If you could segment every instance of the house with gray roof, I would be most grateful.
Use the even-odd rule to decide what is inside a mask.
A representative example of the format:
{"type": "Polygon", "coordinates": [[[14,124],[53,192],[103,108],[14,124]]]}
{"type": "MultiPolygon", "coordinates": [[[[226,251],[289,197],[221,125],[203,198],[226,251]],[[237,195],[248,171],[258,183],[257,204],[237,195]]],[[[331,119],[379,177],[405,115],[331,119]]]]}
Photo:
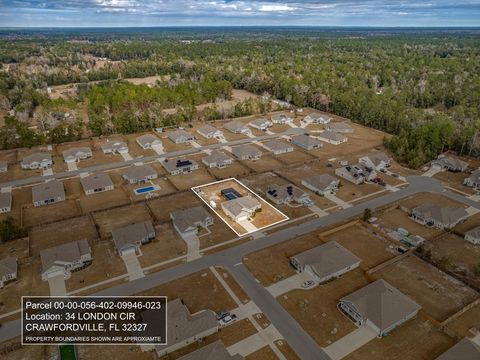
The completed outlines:
{"type": "Polygon", "coordinates": [[[363,163],[359,163],[355,165],[349,165],[338,168],[335,171],[335,175],[336,175],[348,181],[358,185],[366,181],[370,181],[377,177],[377,174],[375,170],[362,164],[363,163]]]}
{"type": "Polygon", "coordinates": [[[151,165],[133,165],[123,172],[122,177],[128,184],[142,184],[146,183],[151,180],[158,178],[158,175],[151,165]]]}
{"type": "Polygon", "coordinates": [[[379,279],[341,299],[339,303],[339,308],[359,326],[366,324],[376,332],[379,337],[386,336],[397,327],[416,316],[421,306],[394,287],[382,279],[379,279]]]}
{"type": "Polygon", "coordinates": [[[437,160],[432,161],[432,166],[437,166],[448,171],[453,172],[464,172],[466,171],[468,167],[468,163],[459,159],[453,157],[440,155],[437,159],[437,160]]]}
{"type": "Polygon", "coordinates": [[[194,135],[193,135],[186,131],[181,129],[170,132],[167,137],[173,142],[176,144],[181,144],[194,141],[195,139],[194,135]]]}
{"type": "MultiPolygon", "coordinates": [[[[218,332],[219,326],[215,312],[208,310],[203,310],[192,314],[180,299],[175,299],[167,303],[167,338],[166,345],[154,345],[158,358],[171,353],[186,346],[197,342],[212,334],[218,332]]],[[[159,322],[155,316],[158,312],[148,310],[142,314],[143,322],[153,324],[159,322]]],[[[206,358],[201,360],[207,360],[206,358]]]]}
{"type": "Polygon", "coordinates": [[[1,259],[0,262],[0,288],[3,288],[7,283],[16,279],[17,277],[17,273],[18,267],[17,262],[17,258],[11,257],[6,257],[8,258],[1,259]]]}
{"type": "Polygon", "coordinates": [[[143,222],[135,223],[112,230],[111,234],[116,248],[120,256],[135,253],[139,250],[140,246],[148,243],[155,239],[155,230],[151,221],[145,221],[143,222]]]}
{"type": "Polygon", "coordinates": [[[7,192],[0,192],[0,213],[6,213],[11,211],[12,199],[12,193],[9,191],[5,191],[7,192]]]}
{"type": "Polygon", "coordinates": [[[331,118],[326,115],[321,114],[317,112],[314,112],[304,117],[303,122],[307,123],[320,124],[326,124],[330,122],[331,120],[331,118]]]}
{"type": "Polygon", "coordinates": [[[470,187],[477,190],[480,189],[480,169],[477,169],[470,174],[470,176],[464,179],[464,185],[470,187]]]}
{"type": "Polygon", "coordinates": [[[411,210],[410,218],[419,223],[426,226],[429,226],[441,229],[450,229],[462,222],[468,217],[468,213],[463,207],[443,207],[429,203],[425,203],[411,210]]]}
{"type": "Polygon", "coordinates": [[[434,360],[476,360],[480,359],[480,345],[476,343],[472,340],[468,338],[464,338],[448,350],[434,360]]]}
{"type": "Polygon", "coordinates": [[[359,158],[359,163],[378,171],[388,168],[391,164],[391,159],[388,155],[383,152],[377,152],[370,154],[359,158]]]}
{"type": "Polygon", "coordinates": [[[278,155],[294,151],[294,149],[292,145],[281,140],[277,139],[273,139],[273,140],[268,141],[263,144],[267,149],[273,153],[273,154],[278,155]]]}
{"type": "Polygon", "coordinates": [[[290,264],[300,273],[304,272],[307,273],[313,277],[317,283],[322,283],[338,277],[358,267],[361,261],[361,259],[335,241],[331,241],[296,255],[290,258],[290,264]]]}
{"type": "Polygon", "coordinates": [[[464,239],[469,242],[475,245],[480,245],[480,226],[478,226],[474,228],[466,232],[465,231],[464,239]]]}
{"type": "Polygon", "coordinates": [[[325,130],[328,131],[336,132],[341,133],[353,133],[354,131],[353,127],[346,122],[337,122],[333,123],[331,122],[325,125],[325,130]]]}
{"type": "Polygon", "coordinates": [[[65,201],[65,193],[63,184],[61,181],[53,180],[45,183],[39,184],[32,187],[32,199],[33,203],[36,207],[54,203],[58,202],[65,201]]]}
{"type": "Polygon", "coordinates": [[[38,169],[48,169],[52,167],[53,163],[51,155],[47,153],[34,153],[23,158],[21,162],[21,165],[22,169],[27,169],[31,170],[38,169]]]}
{"type": "Polygon", "coordinates": [[[40,254],[42,269],[42,280],[46,281],[48,279],[59,275],[66,279],[70,277],[72,272],[79,271],[92,263],[93,259],[91,255],[91,250],[87,240],[83,239],[84,240],[75,241],[59,245],[42,250],[40,254]]]}
{"type": "Polygon", "coordinates": [[[317,194],[323,196],[326,194],[335,194],[338,189],[339,184],[339,180],[332,176],[328,174],[322,174],[306,178],[302,180],[302,185],[317,194]]]}
{"type": "Polygon", "coordinates": [[[147,133],[136,138],[136,143],[137,141],[138,145],[144,149],[150,149],[163,147],[163,143],[162,142],[157,136],[153,135],[154,134],[147,133]]]}
{"type": "Polygon", "coordinates": [[[110,177],[107,173],[103,172],[98,172],[79,178],[86,195],[91,195],[97,193],[103,192],[110,191],[114,189],[114,185],[110,177]]]}
{"type": "Polygon", "coordinates": [[[221,207],[225,214],[233,220],[237,222],[245,221],[252,217],[253,214],[261,208],[261,203],[257,199],[250,195],[239,197],[234,199],[226,201],[221,203],[221,207]]]}
{"type": "Polygon", "coordinates": [[[280,114],[275,114],[271,116],[271,120],[273,123],[274,124],[286,124],[291,123],[293,122],[293,118],[284,113],[278,113],[280,114]]]}
{"type": "Polygon", "coordinates": [[[224,135],[222,131],[218,129],[211,125],[203,125],[197,129],[197,132],[204,137],[210,139],[217,138],[224,138],[224,135]]]}
{"type": "Polygon", "coordinates": [[[239,354],[231,355],[227,350],[222,340],[218,340],[214,342],[200,348],[178,359],[179,360],[244,360],[245,358],[239,354]]]}
{"type": "Polygon", "coordinates": [[[256,147],[252,145],[248,144],[243,144],[245,145],[241,145],[233,147],[232,148],[232,152],[234,156],[241,160],[258,160],[262,157],[262,152],[256,147]]]}
{"type": "Polygon", "coordinates": [[[80,160],[84,160],[88,158],[92,157],[92,150],[88,147],[75,147],[66,150],[62,152],[63,160],[67,163],[79,162],[80,160]]]}
{"type": "Polygon", "coordinates": [[[292,184],[288,184],[282,185],[272,184],[267,187],[266,192],[266,197],[273,202],[278,205],[289,204],[293,202],[307,206],[312,205],[313,203],[308,194],[296,186],[292,184]]]}
{"type": "Polygon", "coordinates": [[[0,173],[4,173],[8,171],[8,162],[3,160],[1,161],[0,162],[0,173]]]}
{"type": "Polygon", "coordinates": [[[182,158],[175,159],[164,159],[161,163],[163,167],[167,170],[170,175],[186,174],[198,169],[199,167],[197,162],[192,159],[182,158]]]}
{"type": "Polygon", "coordinates": [[[237,120],[233,120],[224,124],[224,128],[233,133],[238,134],[250,135],[251,131],[247,125],[237,120]]]}
{"type": "Polygon", "coordinates": [[[223,152],[217,150],[213,150],[210,154],[203,158],[202,161],[207,167],[212,168],[224,168],[234,163],[234,159],[227,155],[223,152]]]}
{"type": "Polygon", "coordinates": [[[338,145],[344,143],[348,141],[348,138],[342,134],[337,132],[328,131],[324,131],[318,135],[318,139],[324,142],[329,143],[334,145],[338,145]]]}
{"type": "Polygon", "coordinates": [[[170,213],[170,217],[172,221],[174,227],[180,235],[185,236],[183,235],[197,234],[200,227],[205,228],[205,229],[209,226],[213,225],[214,221],[213,218],[207,210],[202,206],[197,206],[192,208],[176,210],[170,213]]]}
{"type": "Polygon", "coordinates": [[[101,148],[104,154],[124,154],[128,153],[128,146],[126,142],[117,140],[107,140],[105,143],[101,144],[101,148]]]}
{"type": "Polygon", "coordinates": [[[264,118],[260,118],[258,119],[252,120],[249,124],[250,126],[259,130],[265,131],[266,130],[273,125],[272,121],[269,120],[264,118]]]}
{"type": "Polygon", "coordinates": [[[306,150],[310,150],[319,149],[324,146],[323,145],[320,141],[308,135],[305,134],[294,136],[290,139],[293,144],[298,146],[306,150]]]}

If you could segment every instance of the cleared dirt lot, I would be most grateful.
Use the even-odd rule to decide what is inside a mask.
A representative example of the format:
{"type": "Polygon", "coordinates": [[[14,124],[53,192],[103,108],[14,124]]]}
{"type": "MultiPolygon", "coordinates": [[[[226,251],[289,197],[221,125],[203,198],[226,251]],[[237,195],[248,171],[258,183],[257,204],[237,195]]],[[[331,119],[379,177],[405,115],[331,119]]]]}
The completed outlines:
{"type": "Polygon", "coordinates": [[[350,360],[377,359],[406,359],[410,360],[425,359],[435,359],[455,343],[454,340],[449,337],[436,328],[433,324],[420,318],[416,318],[407,322],[390,333],[387,337],[374,339],[356,351],[343,359],[350,360]]]}
{"type": "Polygon", "coordinates": [[[144,221],[152,220],[147,207],[145,203],[138,203],[138,204],[120,207],[99,212],[93,213],[93,218],[95,223],[98,228],[101,237],[108,237],[113,229],[119,228],[127,225],[144,221]]]}
{"type": "Polygon", "coordinates": [[[26,227],[30,227],[47,223],[58,221],[69,218],[76,217],[81,215],[81,211],[77,205],[75,200],[66,200],[61,202],[38,207],[31,206],[23,209],[23,225],[26,227]]]}
{"type": "Polygon", "coordinates": [[[314,339],[318,342],[320,346],[325,347],[349,333],[357,328],[345,315],[338,310],[337,306],[339,299],[368,284],[362,270],[358,268],[344,275],[340,278],[321,286],[308,290],[295,290],[279,297],[278,301],[314,339]]]}
{"type": "Polygon", "coordinates": [[[368,269],[372,268],[394,257],[393,253],[389,251],[390,242],[378,234],[376,235],[368,228],[359,224],[356,224],[325,236],[328,241],[334,240],[362,259],[361,267],[368,269]]]}
{"type": "Polygon", "coordinates": [[[196,206],[203,205],[203,203],[192,191],[188,190],[150,200],[147,203],[147,204],[156,220],[156,221],[161,222],[170,222],[170,213],[175,210],[181,209],[185,209],[196,206]]]}
{"type": "Polygon", "coordinates": [[[194,186],[198,186],[215,181],[215,179],[207,170],[203,168],[199,168],[198,170],[194,170],[191,174],[182,174],[173,176],[169,175],[167,177],[172,184],[179,190],[188,190],[194,186]]]}
{"type": "Polygon", "coordinates": [[[238,178],[246,176],[252,173],[252,170],[247,167],[236,160],[232,165],[222,169],[213,168],[209,168],[208,171],[215,179],[220,180],[229,178],[233,177],[238,178]]]}
{"type": "Polygon", "coordinates": [[[233,232],[228,226],[209,210],[214,218],[214,224],[208,227],[208,231],[203,229],[198,233],[200,244],[200,249],[202,249],[223,243],[224,242],[236,238],[238,235],[233,232]]]}
{"type": "Polygon", "coordinates": [[[261,149],[264,153],[260,159],[253,161],[249,160],[241,161],[242,164],[247,167],[258,173],[275,170],[280,168],[284,165],[281,162],[271,155],[267,153],[265,149],[261,149]]]}
{"type": "Polygon", "coordinates": [[[442,321],[474,300],[478,297],[478,293],[429,264],[412,255],[384,268],[373,274],[375,278],[382,278],[398,289],[402,292],[409,296],[422,306],[423,310],[437,320],[442,321]]]}
{"type": "Polygon", "coordinates": [[[32,228],[29,234],[30,240],[30,247],[31,255],[38,255],[41,250],[54,246],[78,240],[87,239],[91,242],[98,237],[98,236],[95,226],[87,215],[42,226],[39,226],[32,228]]]}

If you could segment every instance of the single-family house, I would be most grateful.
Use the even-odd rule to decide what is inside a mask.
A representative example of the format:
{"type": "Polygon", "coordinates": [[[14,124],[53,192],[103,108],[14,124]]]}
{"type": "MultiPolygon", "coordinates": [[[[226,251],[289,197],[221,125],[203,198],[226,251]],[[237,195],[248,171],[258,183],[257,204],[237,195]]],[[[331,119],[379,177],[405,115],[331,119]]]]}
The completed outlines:
{"type": "Polygon", "coordinates": [[[331,120],[331,118],[325,115],[321,114],[317,112],[314,112],[304,117],[303,122],[307,123],[320,124],[328,124],[331,120]]]}
{"type": "Polygon", "coordinates": [[[359,163],[355,165],[349,165],[338,168],[335,171],[335,175],[340,177],[355,184],[360,184],[366,181],[370,181],[377,177],[377,174],[375,170],[362,164],[363,163],[359,163]]]}
{"type": "Polygon", "coordinates": [[[471,187],[477,190],[480,189],[480,169],[477,169],[470,174],[470,176],[464,179],[464,185],[471,187]]]}
{"type": "Polygon", "coordinates": [[[103,172],[96,172],[98,173],[93,173],[79,179],[86,195],[89,195],[97,193],[102,192],[110,191],[114,189],[114,185],[110,177],[107,173],[103,172]]]}
{"type": "Polygon", "coordinates": [[[128,153],[128,146],[126,142],[117,140],[107,140],[107,142],[103,143],[101,146],[103,153],[108,154],[124,154],[128,153]]]}
{"type": "Polygon", "coordinates": [[[78,271],[86,267],[91,264],[93,260],[90,247],[87,240],[83,239],[84,240],[75,241],[59,245],[42,250],[40,254],[42,270],[42,280],[46,281],[50,278],[57,276],[63,276],[64,279],[68,279],[72,272],[78,271]]]}
{"type": "Polygon", "coordinates": [[[344,313],[360,326],[366,324],[376,332],[379,337],[386,336],[397,327],[416,316],[421,307],[410,298],[382,279],[378,279],[372,283],[348,295],[340,300],[339,307],[344,313]]]}
{"type": "Polygon", "coordinates": [[[157,178],[158,176],[157,172],[154,170],[152,166],[148,165],[133,165],[123,172],[122,177],[128,184],[143,184],[149,181],[157,178]]]}
{"type": "Polygon", "coordinates": [[[174,227],[180,235],[185,236],[183,235],[198,234],[198,228],[201,227],[206,228],[214,223],[213,218],[206,209],[202,206],[197,206],[192,208],[176,210],[170,213],[170,217],[172,221],[174,227]]]}
{"type": "Polygon", "coordinates": [[[167,137],[173,142],[176,144],[181,144],[194,141],[195,139],[194,135],[193,135],[186,131],[181,129],[170,132],[167,137]]]}
{"type": "Polygon", "coordinates": [[[463,207],[443,207],[429,203],[426,203],[412,209],[410,216],[414,221],[423,225],[430,226],[441,229],[450,229],[462,222],[468,217],[468,213],[463,207]]]}
{"type": "Polygon", "coordinates": [[[224,138],[224,135],[222,131],[218,129],[211,125],[203,125],[197,129],[197,132],[204,137],[210,139],[215,138],[219,139],[224,138]]]}
{"type": "Polygon", "coordinates": [[[306,150],[309,150],[320,149],[323,145],[320,141],[308,135],[304,134],[300,135],[294,136],[290,139],[293,144],[298,146],[306,150]]]}
{"type": "Polygon", "coordinates": [[[308,194],[296,186],[292,184],[288,184],[282,185],[272,184],[267,187],[266,192],[266,197],[273,202],[278,205],[284,204],[288,204],[294,202],[305,205],[311,205],[312,202],[308,194]]]}
{"type": "Polygon", "coordinates": [[[453,172],[464,172],[466,171],[468,167],[468,163],[459,159],[448,156],[444,156],[440,155],[436,160],[432,161],[432,166],[437,166],[448,171],[453,172]]]}
{"type": "Polygon", "coordinates": [[[238,134],[250,135],[251,131],[247,125],[237,120],[233,120],[224,124],[224,128],[233,133],[238,134]]]}
{"type": "Polygon", "coordinates": [[[290,264],[300,273],[305,272],[312,276],[316,282],[321,283],[325,282],[331,279],[340,277],[341,275],[358,267],[361,261],[361,259],[335,241],[331,241],[324,244],[298,254],[290,258],[290,264]]]}
{"type": "Polygon", "coordinates": [[[476,360],[480,359],[480,345],[475,342],[471,339],[467,338],[463,338],[463,339],[453,346],[448,350],[434,360],[476,360]]]}
{"type": "Polygon", "coordinates": [[[63,184],[61,181],[53,180],[32,187],[32,199],[33,203],[36,207],[54,203],[64,201],[65,199],[65,193],[63,184]]]}
{"type": "Polygon", "coordinates": [[[8,171],[8,162],[4,160],[3,160],[1,161],[0,162],[0,173],[4,173],[8,171]]]}
{"type": "Polygon", "coordinates": [[[217,150],[213,150],[210,154],[203,158],[202,161],[207,167],[212,168],[224,168],[232,164],[233,164],[234,160],[233,158],[227,155],[223,152],[217,150]]]}
{"type": "Polygon", "coordinates": [[[353,133],[354,131],[354,129],[346,122],[337,122],[333,123],[331,122],[327,124],[324,127],[326,131],[329,131],[343,133],[353,133]]]}
{"type": "Polygon", "coordinates": [[[339,180],[332,176],[328,174],[322,174],[306,178],[302,180],[302,185],[317,194],[323,196],[326,194],[335,194],[338,189],[339,184],[339,180]]]}
{"type": "Polygon", "coordinates": [[[252,145],[248,144],[243,144],[245,145],[241,145],[233,147],[232,148],[232,152],[234,156],[241,160],[258,160],[262,157],[262,153],[259,149],[252,145]]]}
{"type": "Polygon", "coordinates": [[[383,152],[377,152],[359,158],[359,163],[378,171],[388,168],[391,164],[391,159],[388,155],[383,152]]]}
{"type": "Polygon", "coordinates": [[[7,192],[0,192],[0,213],[6,213],[11,211],[12,199],[12,193],[9,191],[5,191],[7,192]]]}
{"type": "Polygon", "coordinates": [[[163,167],[167,170],[170,175],[186,174],[198,169],[198,163],[192,159],[180,158],[175,159],[166,159],[161,162],[163,167]]]}
{"type": "Polygon", "coordinates": [[[466,232],[465,231],[464,239],[469,242],[475,245],[480,245],[480,226],[478,226],[466,232]]]}
{"type": "Polygon", "coordinates": [[[244,360],[245,358],[239,354],[230,355],[222,340],[218,340],[214,342],[200,348],[190,353],[179,358],[178,360],[244,360]]]}
{"type": "Polygon", "coordinates": [[[250,195],[246,195],[248,196],[239,197],[221,203],[221,207],[224,212],[228,216],[233,220],[237,222],[241,222],[247,220],[252,217],[255,212],[261,209],[261,203],[255,198],[250,195]]]}
{"type": "Polygon", "coordinates": [[[24,169],[31,169],[29,170],[38,169],[48,169],[52,167],[53,163],[51,155],[47,153],[36,153],[29,155],[22,159],[21,166],[24,169]]]}
{"type": "Polygon", "coordinates": [[[137,252],[141,245],[151,242],[156,236],[154,227],[151,221],[141,222],[132,224],[112,230],[112,235],[113,241],[118,252],[121,256],[137,252]]]}
{"type": "Polygon", "coordinates": [[[348,138],[342,134],[337,132],[329,131],[324,131],[318,135],[318,139],[325,142],[335,145],[340,145],[338,144],[344,143],[348,141],[348,138]]]}
{"type": "Polygon", "coordinates": [[[74,147],[76,148],[71,148],[66,150],[62,152],[63,158],[66,163],[70,163],[79,162],[80,160],[84,160],[88,158],[92,157],[92,150],[88,147],[74,147]]]}
{"type": "Polygon", "coordinates": [[[137,141],[138,145],[144,149],[151,149],[163,147],[163,144],[161,140],[156,136],[152,134],[147,133],[136,138],[136,143],[137,141]]]}
{"type": "Polygon", "coordinates": [[[273,154],[278,155],[286,153],[293,152],[294,150],[293,146],[290,144],[278,139],[274,139],[274,140],[267,141],[264,145],[267,149],[273,153],[273,154]]]}
{"type": "Polygon", "coordinates": [[[269,120],[264,118],[260,118],[258,119],[252,120],[249,124],[250,126],[259,130],[265,131],[266,130],[273,125],[272,121],[269,120]]]}
{"type": "MultiPolygon", "coordinates": [[[[189,345],[197,342],[208,336],[218,332],[219,324],[216,318],[216,314],[210,310],[203,310],[192,314],[180,299],[175,299],[167,303],[167,337],[166,345],[154,345],[158,358],[189,345]]],[[[158,323],[158,312],[149,310],[142,313],[142,319],[146,325],[158,323]]]]}
{"type": "Polygon", "coordinates": [[[11,257],[6,257],[8,258],[1,259],[0,262],[0,288],[3,288],[7,283],[16,279],[17,277],[17,273],[18,267],[17,262],[17,258],[11,257]]]}
{"type": "Polygon", "coordinates": [[[287,114],[283,113],[278,113],[280,114],[275,114],[271,116],[271,120],[273,123],[274,124],[287,124],[293,122],[293,118],[289,117],[287,114]]]}

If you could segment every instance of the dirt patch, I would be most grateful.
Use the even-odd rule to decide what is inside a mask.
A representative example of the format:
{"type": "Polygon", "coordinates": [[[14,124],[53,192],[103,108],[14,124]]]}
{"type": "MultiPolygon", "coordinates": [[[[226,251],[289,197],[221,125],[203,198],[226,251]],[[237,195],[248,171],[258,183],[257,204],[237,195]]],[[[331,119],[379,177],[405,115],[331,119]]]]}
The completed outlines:
{"type": "Polygon", "coordinates": [[[200,168],[194,171],[190,174],[182,174],[173,176],[169,175],[167,176],[170,182],[179,190],[188,190],[194,186],[198,186],[212,182],[216,181],[215,180],[206,169],[200,168]]]}
{"type": "Polygon", "coordinates": [[[382,278],[421,305],[424,311],[439,321],[442,321],[476,299],[478,297],[478,293],[431,265],[414,256],[409,256],[397,262],[378,271],[373,274],[375,278],[382,278]]]}
{"type": "Polygon", "coordinates": [[[298,356],[288,343],[284,340],[276,340],[275,343],[277,347],[282,353],[286,358],[288,360],[301,360],[298,356]]]}
{"type": "Polygon", "coordinates": [[[237,161],[231,165],[225,168],[220,169],[216,168],[209,168],[208,171],[215,179],[220,180],[235,177],[233,178],[238,178],[246,176],[250,174],[253,171],[241,163],[237,161]]]}
{"type": "Polygon", "coordinates": [[[104,210],[109,208],[121,206],[129,204],[130,202],[124,190],[120,188],[115,188],[114,190],[95,194],[88,196],[83,196],[79,201],[81,207],[83,212],[86,213],[104,210]]]}
{"type": "MultiPolygon", "coordinates": [[[[212,246],[217,245],[232,239],[236,238],[238,236],[222,221],[214,216],[214,224],[208,227],[209,230],[201,229],[198,235],[200,243],[200,249],[204,249],[212,246]]],[[[213,217],[213,212],[209,211],[213,217]]]]}
{"type": "Polygon", "coordinates": [[[243,165],[249,168],[258,173],[275,170],[281,168],[282,168],[283,164],[273,156],[265,153],[266,150],[260,150],[264,152],[262,156],[259,160],[251,161],[241,161],[243,165]]]}
{"type": "Polygon", "coordinates": [[[43,224],[62,220],[64,219],[76,217],[81,215],[81,212],[75,201],[76,200],[65,200],[65,201],[38,207],[33,206],[23,209],[23,225],[26,227],[30,227],[43,224]]]}
{"type": "Polygon", "coordinates": [[[112,230],[118,228],[131,224],[145,221],[152,220],[147,207],[145,203],[141,203],[137,204],[115,208],[94,213],[93,218],[95,223],[98,228],[101,237],[109,237],[112,230]]]}
{"type": "Polygon", "coordinates": [[[132,345],[124,346],[88,346],[80,345],[76,347],[79,359],[91,360],[95,360],[99,358],[99,354],[101,354],[102,358],[111,359],[152,360],[155,358],[153,352],[142,352],[139,346],[132,345]]]}
{"type": "Polygon", "coordinates": [[[201,201],[191,190],[181,192],[154,199],[148,201],[147,204],[151,211],[157,221],[161,223],[170,221],[170,213],[175,210],[188,208],[197,206],[202,205],[201,201]]]}
{"type": "Polygon", "coordinates": [[[296,320],[317,342],[320,346],[325,347],[338,340],[357,328],[354,323],[338,310],[337,305],[340,299],[345,296],[368,284],[362,270],[358,268],[345,274],[340,278],[326,284],[307,291],[303,290],[296,290],[283,295],[277,299],[280,303],[296,320]]]}

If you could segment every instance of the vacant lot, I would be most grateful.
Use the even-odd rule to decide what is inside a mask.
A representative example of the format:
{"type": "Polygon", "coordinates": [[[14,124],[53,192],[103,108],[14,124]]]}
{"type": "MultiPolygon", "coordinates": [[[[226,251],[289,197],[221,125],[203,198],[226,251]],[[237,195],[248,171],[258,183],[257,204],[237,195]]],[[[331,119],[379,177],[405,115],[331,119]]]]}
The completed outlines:
{"type": "Polygon", "coordinates": [[[130,203],[129,199],[122,188],[116,187],[114,190],[95,194],[87,196],[82,196],[79,200],[80,205],[84,213],[99,211],[114,207],[116,207],[129,204],[130,203]]]}
{"type": "Polygon", "coordinates": [[[299,164],[316,158],[315,157],[307,152],[299,149],[300,148],[294,147],[295,151],[287,153],[278,155],[271,155],[275,158],[282,163],[290,166],[295,164],[299,164]]]}
{"type": "MultiPolygon", "coordinates": [[[[282,168],[283,164],[270,154],[264,153],[260,159],[253,161],[249,160],[241,161],[247,167],[258,173],[275,170],[282,168]]],[[[265,149],[261,151],[266,151],[265,149]]]]}
{"type": "Polygon", "coordinates": [[[416,359],[435,359],[441,354],[454,344],[454,340],[449,337],[439,330],[431,323],[420,318],[416,318],[407,322],[390,333],[387,337],[374,339],[362,347],[345,358],[346,360],[381,359],[418,360],[416,359]]]}
{"type": "Polygon", "coordinates": [[[87,215],[42,226],[33,227],[29,233],[31,254],[32,256],[38,255],[40,251],[54,246],[79,240],[86,239],[91,242],[98,237],[95,226],[87,215]]]}
{"type": "Polygon", "coordinates": [[[166,222],[170,221],[170,213],[175,210],[181,209],[185,209],[201,205],[203,205],[202,201],[191,191],[189,189],[188,191],[180,192],[162,197],[157,198],[148,201],[147,204],[155,218],[159,222],[166,222]]]}
{"type": "Polygon", "coordinates": [[[478,304],[471,308],[461,315],[454,320],[447,324],[447,328],[455,332],[459,338],[467,337],[471,337],[475,335],[475,329],[476,331],[480,330],[480,304],[478,304]]]}
{"type": "Polygon", "coordinates": [[[438,269],[414,256],[409,256],[373,274],[376,278],[382,278],[420,304],[425,312],[432,316],[438,321],[442,321],[471,302],[479,296],[476,292],[438,269]]]}
{"type": "Polygon", "coordinates": [[[30,227],[47,223],[58,221],[69,218],[75,217],[81,215],[81,212],[76,203],[75,200],[68,200],[61,202],[38,207],[31,206],[23,209],[23,225],[26,227],[30,227]]]}
{"type": "Polygon", "coordinates": [[[368,284],[362,270],[358,268],[344,275],[340,278],[321,286],[308,290],[295,290],[279,297],[278,299],[281,304],[312,337],[318,342],[320,346],[325,347],[356,329],[356,325],[337,309],[337,304],[341,298],[368,284]]]}
{"type": "Polygon", "coordinates": [[[388,249],[390,242],[379,235],[374,233],[364,226],[356,224],[352,226],[342,229],[340,231],[329,234],[326,238],[328,240],[334,240],[362,259],[361,267],[369,269],[374,267],[394,257],[394,256],[388,249]]]}
{"type": "Polygon", "coordinates": [[[207,183],[214,182],[215,180],[206,169],[200,167],[198,170],[196,170],[189,174],[182,174],[173,176],[169,175],[167,176],[170,182],[179,190],[187,190],[195,186],[199,186],[207,183]]]}
{"type": "Polygon", "coordinates": [[[401,201],[401,206],[406,207],[404,208],[410,209],[414,208],[423,204],[427,204],[429,203],[437,206],[446,207],[460,207],[464,208],[467,207],[460,203],[443,196],[439,194],[433,193],[420,193],[401,201]]]}
{"type": "Polygon", "coordinates": [[[93,216],[95,223],[98,226],[101,238],[108,237],[113,229],[119,228],[131,224],[151,220],[151,218],[147,207],[145,203],[138,203],[138,204],[126,206],[94,213],[93,216]]]}
{"type": "Polygon", "coordinates": [[[246,176],[252,173],[252,170],[247,167],[236,160],[233,164],[225,168],[220,169],[216,168],[209,168],[208,171],[215,179],[220,180],[229,178],[233,177],[238,178],[246,176]]]}

